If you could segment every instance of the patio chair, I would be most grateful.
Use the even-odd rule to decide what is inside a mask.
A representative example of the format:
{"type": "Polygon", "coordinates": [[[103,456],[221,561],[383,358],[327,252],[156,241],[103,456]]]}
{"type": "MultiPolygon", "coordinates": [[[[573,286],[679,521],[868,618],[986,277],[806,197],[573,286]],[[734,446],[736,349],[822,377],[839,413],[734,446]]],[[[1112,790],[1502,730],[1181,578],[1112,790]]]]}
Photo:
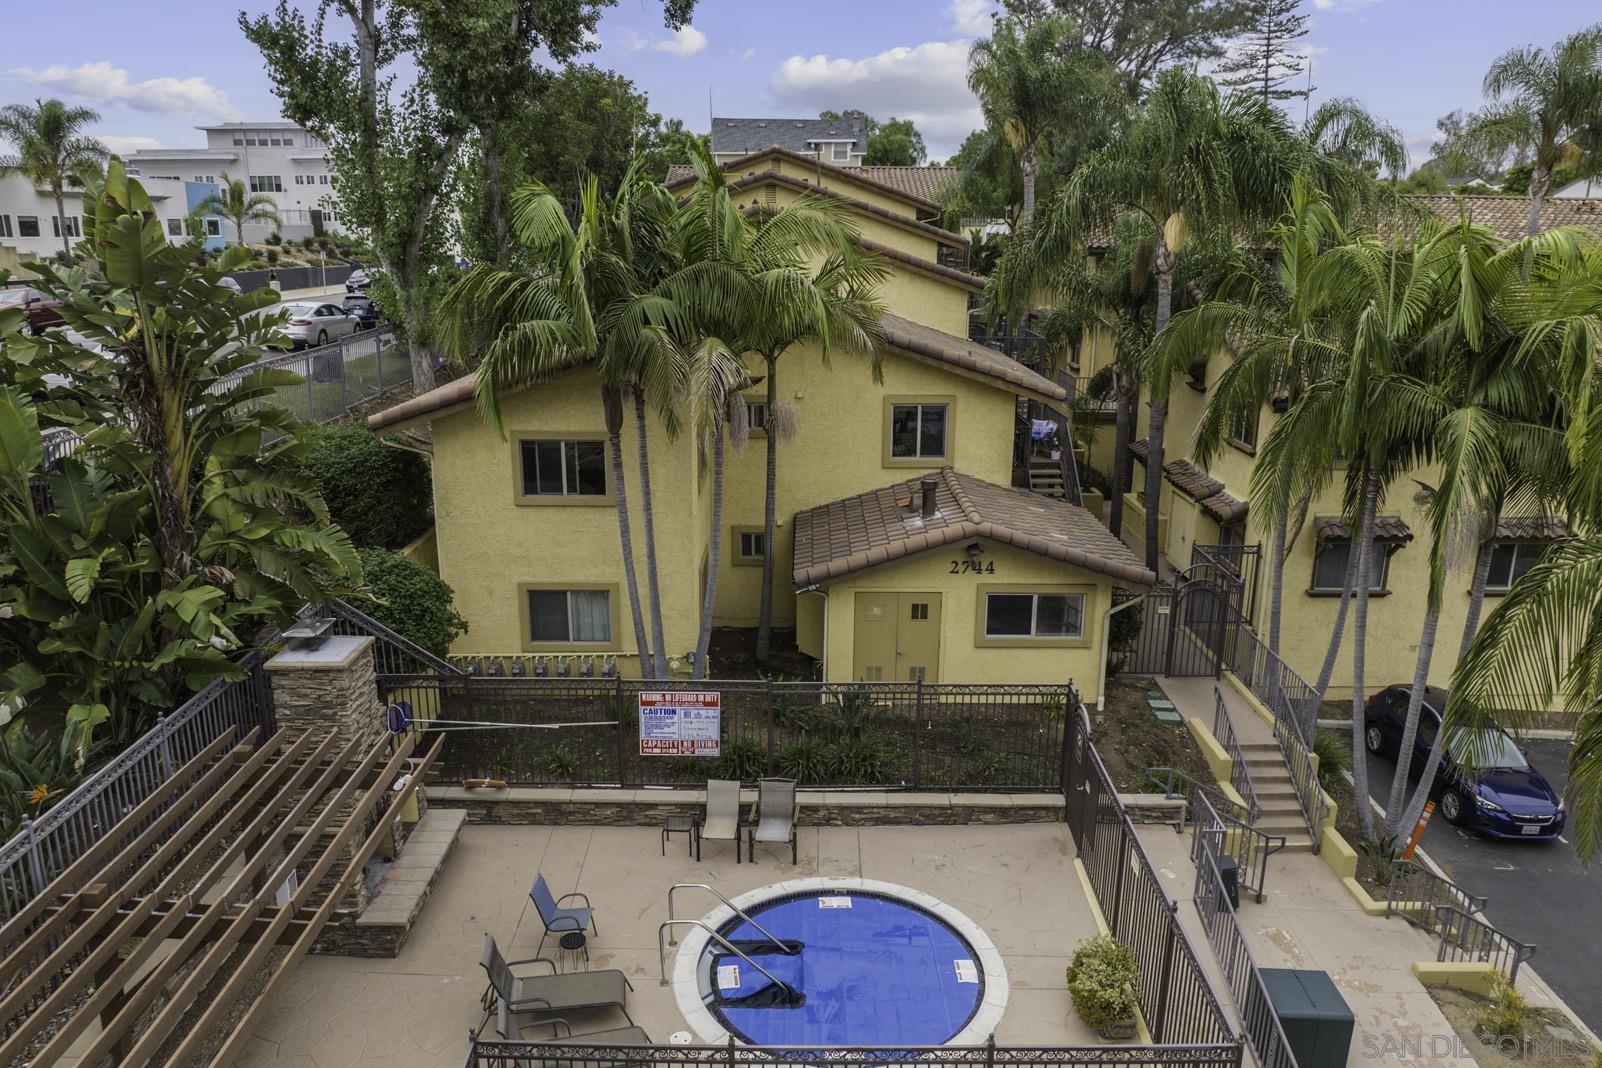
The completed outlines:
{"type": "Polygon", "coordinates": [[[796,781],[789,779],[761,779],[759,783],[756,825],[748,831],[747,856],[754,861],[754,845],[758,842],[777,844],[789,843],[792,850],[792,864],[797,863],[798,856],[796,823],[797,815],[796,781]]]}
{"type": "Polygon", "coordinates": [[[486,932],[481,963],[490,981],[484,995],[485,1008],[496,1010],[498,1034],[507,1036],[512,1014],[520,1012],[556,1012],[617,1007],[632,1026],[626,1005],[627,991],[633,988],[622,971],[616,969],[558,974],[554,962],[542,957],[506,961],[492,936],[486,932]],[[517,975],[513,969],[527,964],[546,964],[552,971],[543,975],[517,975]]]}
{"type": "Polygon", "coordinates": [[[542,874],[538,874],[531,888],[529,896],[535,906],[544,929],[536,954],[542,953],[544,940],[550,933],[581,932],[587,927],[594,933],[598,934],[590,901],[586,895],[578,892],[570,893],[558,899],[553,896],[542,874]],[[583,907],[562,907],[561,902],[575,898],[583,900],[583,907]]]}
{"type": "Polygon", "coordinates": [[[709,780],[706,789],[706,809],[699,837],[701,841],[712,840],[732,841],[736,848],[736,863],[740,863],[740,844],[739,835],[740,825],[739,810],[741,785],[739,781],[725,780],[709,780]]]}

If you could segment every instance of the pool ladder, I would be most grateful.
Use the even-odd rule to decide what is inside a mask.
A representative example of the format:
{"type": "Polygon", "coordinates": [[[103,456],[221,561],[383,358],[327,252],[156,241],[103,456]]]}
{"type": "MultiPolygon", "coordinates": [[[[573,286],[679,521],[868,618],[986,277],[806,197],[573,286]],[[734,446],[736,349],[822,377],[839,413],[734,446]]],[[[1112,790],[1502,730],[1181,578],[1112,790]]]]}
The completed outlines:
{"type": "Polygon", "coordinates": [[[791,955],[800,951],[799,943],[787,942],[778,938],[733,903],[717,889],[705,883],[675,883],[668,891],[669,920],[659,926],[659,956],[660,986],[669,985],[666,973],[666,946],[677,941],[671,937],[672,929],[678,926],[690,925],[706,931],[710,937],[762,974],[774,984],[795,995],[796,991],[703,921],[696,919],[681,919],[674,917],[674,893],[683,889],[701,889],[711,894],[743,920],[768,939],[778,952],[791,955]]]}
{"type": "MultiPolygon", "coordinates": [[[[675,883],[668,891],[668,900],[669,922],[673,922],[676,918],[674,906],[674,893],[683,889],[698,889],[706,891],[715,897],[741,919],[749,924],[776,945],[784,946],[784,943],[746,913],[733,904],[729,899],[711,885],[703,883],[675,883]]],[[[674,944],[674,940],[670,937],[669,944],[674,944]]]]}

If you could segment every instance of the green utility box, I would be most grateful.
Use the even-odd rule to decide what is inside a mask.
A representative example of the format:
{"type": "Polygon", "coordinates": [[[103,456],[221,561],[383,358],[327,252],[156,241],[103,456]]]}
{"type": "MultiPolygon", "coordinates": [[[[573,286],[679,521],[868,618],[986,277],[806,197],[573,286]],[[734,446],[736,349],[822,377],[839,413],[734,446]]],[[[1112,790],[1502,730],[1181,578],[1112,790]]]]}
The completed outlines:
{"type": "Polygon", "coordinates": [[[1354,1015],[1326,972],[1313,970],[1275,969],[1258,969],[1269,998],[1278,1016],[1299,1068],[1345,1068],[1355,1025],[1354,1015]]]}

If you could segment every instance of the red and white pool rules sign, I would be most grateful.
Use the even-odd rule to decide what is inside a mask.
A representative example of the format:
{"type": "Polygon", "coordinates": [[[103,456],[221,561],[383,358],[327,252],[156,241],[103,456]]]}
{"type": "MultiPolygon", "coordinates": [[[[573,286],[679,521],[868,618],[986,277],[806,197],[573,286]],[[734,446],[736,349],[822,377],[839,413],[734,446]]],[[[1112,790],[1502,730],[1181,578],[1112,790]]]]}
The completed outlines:
{"type": "Polygon", "coordinates": [[[638,701],[638,718],[640,737],[640,756],[683,756],[716,757],[720,755],[721,725],[721,694],[716,692],[641,691],[638,701]]]}

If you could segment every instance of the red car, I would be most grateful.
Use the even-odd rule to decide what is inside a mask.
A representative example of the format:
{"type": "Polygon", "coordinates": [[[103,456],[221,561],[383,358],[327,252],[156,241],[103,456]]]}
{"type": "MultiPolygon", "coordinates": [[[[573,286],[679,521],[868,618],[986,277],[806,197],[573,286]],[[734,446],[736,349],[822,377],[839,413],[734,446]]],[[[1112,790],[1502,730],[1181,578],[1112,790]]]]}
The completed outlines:
{"type": "Polygon", "coordinates": [[[64,319],[60,312],[61,302],[42,290],[27,286],[9,286],[0,290],[0,310],[19,308],[24,310],[29,328],[34,335],[39,335],[46,329],[64,324],[64,319]]]}

